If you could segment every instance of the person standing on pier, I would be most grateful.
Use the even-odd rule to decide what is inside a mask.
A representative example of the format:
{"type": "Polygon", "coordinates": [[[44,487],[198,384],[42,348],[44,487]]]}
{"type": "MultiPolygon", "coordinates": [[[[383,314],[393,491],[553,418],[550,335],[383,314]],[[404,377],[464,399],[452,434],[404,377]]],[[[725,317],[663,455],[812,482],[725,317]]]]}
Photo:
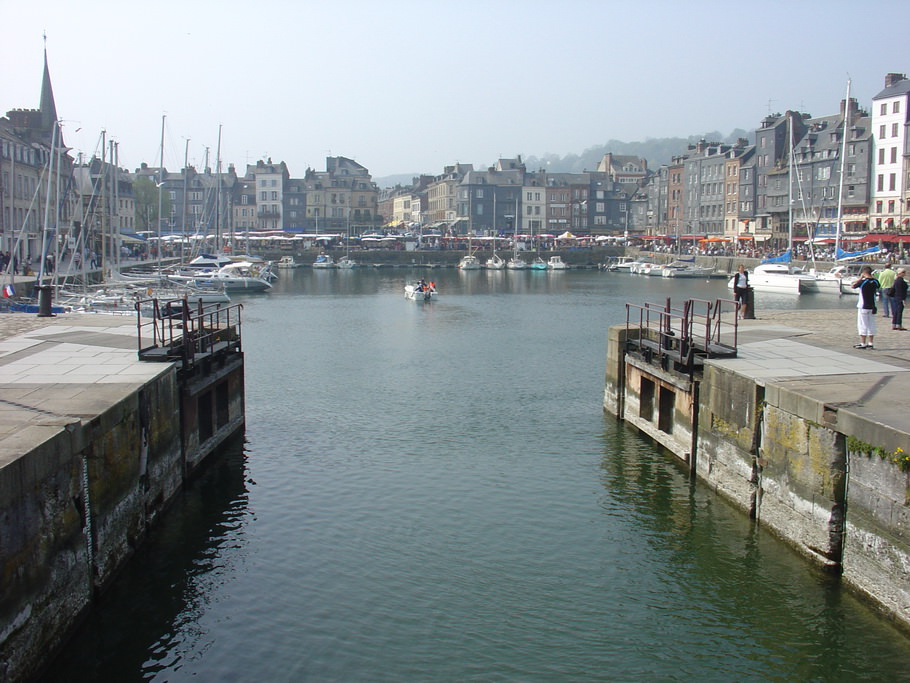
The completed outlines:
{"type": "Polygon", "coordinates": [[[858,310],[857,319],[858,333],[860,337],[860,344],[853,345],[855,349],[874,349],[873,342],[875,332],[876,296],[879,286],[879,282],[872,274],[871,266],[864,266],[861,271],[860,279],[853,283],[852,288],[860,290],[857,305],[858,310]]]}
{"type": "Polygon", "coordinates": [[[880,294],[883,316],[886,317],[891,317],[892,313],[892,304],[891,300],[892,296],[892,288],[896,275],[892,267],[890,262],[887,262],[883,270],[876,275],[880,286],[880,294]]]}
{"type": "Polygon", "coordinates": [[[892,293],[891,302],[893,315],[892,316],[892,329],[903,331],[907,329],[903,327],[902,318],[903,312],[908,291],[908,284],[905,278],[906,273],[906,269],[902,267],[897,270],[895,279],[892,288],[892,293]]]}
{"type": "Polygon", "coordinates": [[[748,277],[748,273],[745,269],[745,265],[739,264],[737,273],[734,276],[733,284],[734,294],[734,300],[740,304],[739,316],[745,319],[747,312],[746,308],[748,304],[748,300],[747,295],[749,286],[748,277]]]}

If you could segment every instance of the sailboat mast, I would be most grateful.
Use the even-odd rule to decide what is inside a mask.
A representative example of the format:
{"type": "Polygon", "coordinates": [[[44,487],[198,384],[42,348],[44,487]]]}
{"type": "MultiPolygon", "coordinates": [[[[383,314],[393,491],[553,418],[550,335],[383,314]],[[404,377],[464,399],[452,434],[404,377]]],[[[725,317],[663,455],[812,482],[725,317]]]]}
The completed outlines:
{"type": "Polygon", "coordinates": [[[841,158],[836,221],[835,250],[835,260],[837,260],[840,249],[843,218],[843,199],[847,141],[847,134],[850,117],[850,103],[851,81],[848,77],[844,113],[841,146],[841,158]]]}
{"type": "Polygon", "coordinates": [[[182,225],[181,258],[181,264],[185,259],[185,250],[187,239],[186,223],[187,217],[187,200],[188,178],[188,151],[190,139],[187,139],[185,145],[185,155],[183,175],[182,219],[182,225]]]}
{"type": "Polygon", "coordinates": [[[222,125],[219,125],[218,138],[216,154],[216,174],[217,178],[216,187],[216,214],[215,237],[215,253],[219,252],[221,247],[220,231],[221,209],[221,147],[222,125]]]}
{"type": "Polygon", "coordinates": [[[160,161],[158,177],[158,205],[157,228],[157,233],[158,239],[156,252],[157,254],[157,264],[159,272],[161,267],[161,257],[162,245],[161,224],[163,209],[163,159],[164,147],[165,125],[166,115],[162,115],[160,150],[160,161]]]}
{"type": "Polygon", "coordinates": [[[788,250],[791,250],[791,261],[792,259],[793,237],[793,205],[794,201],[793,194],[794,166],[794,129],[793,112],[788,112],[789,143],[788,176],[789,177],[788,188],[788,250]]]}

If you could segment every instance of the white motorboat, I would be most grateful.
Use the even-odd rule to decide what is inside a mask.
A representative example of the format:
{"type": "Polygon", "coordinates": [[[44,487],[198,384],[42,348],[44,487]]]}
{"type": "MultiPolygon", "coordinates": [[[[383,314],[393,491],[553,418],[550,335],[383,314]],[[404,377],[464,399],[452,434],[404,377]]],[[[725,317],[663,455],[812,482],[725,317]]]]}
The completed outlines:
{"type": "Polygon", "coordinates": [[[568,265],[563,261],[560,255],[554,255],[549,258],[548,263],[548,269],[553,270],[564,270],[568,269],[568,265]]]}
{"type": "Polygon", "coordinates": [[[714,269],[711,267],[697,265],[693,262],[679,261],[675,261],[662,267],[661,271],[662,277],[689,278],[705,278],[710,277],[714,269]]]}
{"type": "Polygon", "coordinates": [[[635,274],[649,274],[651,268],[655,265],[653,259],[650,257],[641,257],[637,260],[624,264],[630,273],[635,274]]]}
{"type": "MultiPolygon", "coordinates": [[[[757,292],[798,294],[819,292],[816,278],[809,274],[803,273],[800,269],[791,267],[788,263],[766,263],[756,266],[749,276],[749,285],[757,292]]],[[[728,284],[732,289],[733,277],[728,284]]]]}
{"type": "Polygon", "coordinates": [[[320,253],[312,265],[313,269],[330,269],[336,267],[332,256],[325,253],[320,253]]]}
{"type": "Polygon", "coordinates": [[[296,262],[293,256],[283,256],[275,264],[277,268],[284,269],[290,269],[297,268],[302,265],[296,262]]]}
{"type": "Polygon", "coordinates": [[[468,254],[461,258],[457,266],[460,270],[477,270],[481,269],[481,264],[478,258],[472,254],[468,254]]]}
{"type": "Polygon", "coordinates": [[[404,287],[405,295],[405,299],[413,301],[431,301],[436,299],[438,295],[434,282],[427,283],[423,281],[413,283],[409,283],[404,287]]]}
{"type": "Polygon", "coordinates": [[[168,279],[197,287],[214,286],[221,286],[225,292],[249,292],[268,291],[271,287],[269,268],[245,261],[238,261],[229,263],[213,273],[193,275],[168,275],[168,279]]]}
{"type": "Polygon", "coordinates": [[[548,265],[541,257],[536,257],[528,267],[532,270],[538,270],[542,271],[548,269],[548,265]]]}

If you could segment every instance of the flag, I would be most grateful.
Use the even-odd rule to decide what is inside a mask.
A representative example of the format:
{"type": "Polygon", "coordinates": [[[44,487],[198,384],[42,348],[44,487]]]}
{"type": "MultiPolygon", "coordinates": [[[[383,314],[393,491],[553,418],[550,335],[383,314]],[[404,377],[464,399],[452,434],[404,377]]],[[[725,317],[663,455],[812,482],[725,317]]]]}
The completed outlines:
{"type": "Polygon", "coordinates": [[[14,296],[15,292],[14,288],[12,284],[8,284],[3,286],[2,292],[4,298],[10,298],[14,296]]]}

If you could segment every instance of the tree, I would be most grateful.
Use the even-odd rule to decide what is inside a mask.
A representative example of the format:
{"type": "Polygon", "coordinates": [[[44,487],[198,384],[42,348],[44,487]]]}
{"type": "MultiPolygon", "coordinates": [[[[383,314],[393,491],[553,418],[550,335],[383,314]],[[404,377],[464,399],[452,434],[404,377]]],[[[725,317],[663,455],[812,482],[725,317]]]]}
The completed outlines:
{"type": "MultiPolygon", "coordinates": [[[[157,232],[158,228],[158,212],[160,187],[149,178],[142,177],[135,180],[133,184],[135,207],[136,224],[141,230],[157,232]]],[[[162,208],[164,216],[170,216],[171,203],[169,193],[164,193],[162,197],[162,208]]]]}

